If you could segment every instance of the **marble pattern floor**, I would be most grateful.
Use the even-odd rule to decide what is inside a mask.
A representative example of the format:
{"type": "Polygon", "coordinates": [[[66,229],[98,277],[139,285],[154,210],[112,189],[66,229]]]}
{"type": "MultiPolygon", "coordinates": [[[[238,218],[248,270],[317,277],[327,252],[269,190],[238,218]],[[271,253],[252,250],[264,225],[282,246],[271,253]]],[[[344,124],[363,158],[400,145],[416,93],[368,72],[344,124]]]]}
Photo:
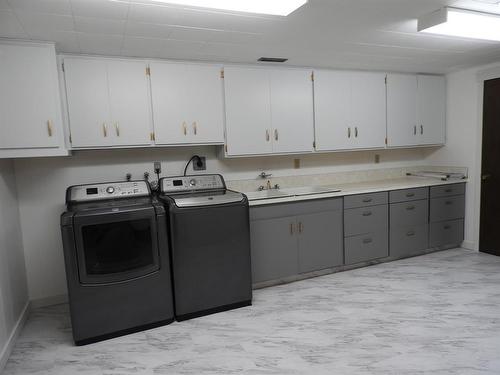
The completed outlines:
{"type": "Polygon", "coordinates": [[[3,375],[50,375],[209,374],[413,374],[500,374],[500,258],[460,249],[455,249],[255,291],[253,306],[171,325],[83,347],[72,346],[68,305],[41,308],[32,312],[7,364],[3,375]]]}

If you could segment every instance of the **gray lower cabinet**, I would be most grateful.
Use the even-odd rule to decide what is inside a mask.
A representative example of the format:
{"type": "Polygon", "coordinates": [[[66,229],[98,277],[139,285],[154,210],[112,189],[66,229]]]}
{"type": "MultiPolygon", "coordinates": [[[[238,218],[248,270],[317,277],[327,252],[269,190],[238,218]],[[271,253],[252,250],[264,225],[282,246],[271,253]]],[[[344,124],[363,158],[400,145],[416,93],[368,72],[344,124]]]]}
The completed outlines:
{"type": "Polygon", "coordinates": [[[344,221],[345,229],[344,248],[345,246],[345,264],[349,265],[381,258],[388,256],[388,192],[381,192],[383,193],[364,194],[345,197],[344,221]]]}
{"type": "Polygon", "coordinates": [[[252,274],[254,283],[280,279],[303,273],[329,268],[343,264],[343,243],[342,198],[338,198],[256,207],[250,208],[250,222],[252,261],[252,274]]]}

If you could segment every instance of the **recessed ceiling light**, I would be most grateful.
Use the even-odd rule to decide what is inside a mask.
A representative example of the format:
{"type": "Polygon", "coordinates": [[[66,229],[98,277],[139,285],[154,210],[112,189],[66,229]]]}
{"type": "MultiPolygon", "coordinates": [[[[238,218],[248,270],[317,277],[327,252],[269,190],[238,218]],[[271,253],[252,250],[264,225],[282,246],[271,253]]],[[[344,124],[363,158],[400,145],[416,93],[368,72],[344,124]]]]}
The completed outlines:
{"type": "Polygon", "coordinates": [[[188,6],[229,11],[251,13],[285,16],[290,14],[308,2],[308,0],[150,0],[150,2],[157,3],[167,4],[188,6]]]}
{"type": "Polygon", "coordinates": [[[446,7],[418,19],[418,31],[426,33],[477,39],[500,41],[500,15],[456,8],[446,7]]]}

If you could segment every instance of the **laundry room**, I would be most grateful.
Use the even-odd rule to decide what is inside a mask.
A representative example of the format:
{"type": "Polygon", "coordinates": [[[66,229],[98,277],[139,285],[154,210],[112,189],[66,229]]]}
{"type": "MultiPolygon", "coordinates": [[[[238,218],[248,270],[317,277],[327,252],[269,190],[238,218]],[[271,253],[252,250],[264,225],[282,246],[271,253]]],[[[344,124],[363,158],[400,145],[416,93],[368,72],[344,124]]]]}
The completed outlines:
{"type": "Polygon", "coordinates": [[[261,1],[175,0],[0,0],[0,375],[89,374],[388,374],[499,374],[500,324],[497,320],[500,247],[495,238],[499,138],[495,124],[500,116],[500,7],[498,1],[275,0],[261,1]]]}

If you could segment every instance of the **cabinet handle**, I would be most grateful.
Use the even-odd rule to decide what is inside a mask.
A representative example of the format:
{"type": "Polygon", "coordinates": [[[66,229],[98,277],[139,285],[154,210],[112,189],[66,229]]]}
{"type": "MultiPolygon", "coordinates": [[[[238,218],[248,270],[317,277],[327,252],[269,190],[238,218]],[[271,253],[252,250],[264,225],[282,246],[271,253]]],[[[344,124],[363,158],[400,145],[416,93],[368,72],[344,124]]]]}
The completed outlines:
{"type": "Polygon", "coordinates": [[[266,129],[266,141],[269,142],[270,140],[270,136],[269,131],[270,130],[266,129]]]}
{"type": "Polygon", "coordinates": [[[290,235],[293,235],[294,233],[294,223],[290,223],[290,235]]]}
{"type": "Polygon", "coordinates": [[[417,127],[418,126],[414,125],[414,135],[418,134],[417,133],[417,127]]]}
{"type": "Polygon", "coordinates": [[[277,129],[275,129],[274,132],[275,137],[275,141],[278,141],[279,139],[279,134],[277,129]]]}
{"type": "Polygon", "coordinates": [[[348,127],[348,138],[351,138],[351,129],[352,128],[348,127]]]}
{"type": "Polygon", "coordinates": [[[407,192],[406,197],[413,197],[416,195],[413,193],[408,193],[407,192]]]}
{"type": "Polygon", "coordinates": [[[53,136],[53,132],[52,123],[49,119],[47,122],[47,126],[48,136],[51,137],[53,136]]]}
{"type": "Polygon", "coordinates": [[[355,127],[355,136],[357,139],[358,135],[358,129],[359,128],[355,127]]]}
{"type": "Polygon", "coordinates": [[[193,124],[193,129],[194,135],[197,135],[197,124],[196,120],[193,124]]]}
{"type": "Polygon", "coordinates": [[[362,215],[363,216],[367,217],[372,215],[372,212],[370,211],[365,211],[367,212],[363,212],[362,215]]]}
{"type": "Polygon", "coordinates": [[[103,126],[103,133],[104,137],[107,137],[107,127],[106,123],[103,123],[102,128],[103,126]]]}
{"type": "Polygon", "coordinates": [[[186,137],[187,133],[187,126],[186,122],[183,122],[182,125],[183,131],[183,133],[186,137]]]}
{"type": "Polygon", "coordinates": [[[446,193],[450,193],[454,190],[450,188],[449,188],[445,190],[446,193]]]}
{"type": "Polygon", "coordinates": [[[410,211],[415,209],[415,207],[413,204],[412,206],[408,206],[407,205],[406,210],[409,210],[410,211]]]}
{"type": "Polygon", "coordinates": [[[373,239],[371,238],[366,238],[364,239],[363,240],[363,244],[368,244],[373,242],[373,239]]]}
{"type": "Polygon", "coordinates": [[[304,226],[303,226],[302,222],[299,222],[298,227],[298,232],[300,233],[304,232],[303,231],[304,226]]]}
{"type": "Polygon", "coordinates": [[[423,135],[424,133],[424,129],[423,125],[420,125],[420,134],[423,135]]]}
{"type": "Polygon", "coordinates": [[[408,231],[406,234],[406,236],[411,237],[409,236],[414,236],[415,234],[415,232],[413,231],[408,231]]]}
{"type": "Polygon", "coordinates": [[[453,203],[453,201],[447,201],[446,200],[445,205],[452,205],[453,203]]]}
{"type": "Polygon", "coordinates": [[[116,136],[117,135],[119,138],[120,136],[120,129],[118,121],[117,123],[116,121],[114,125],[115,125],[116,136]]]}
{"type": "Polygon", "coordinates": [[[442,228],[446,230],[452,229],[451,228],[451,226],[450,225],[446,225],[442,228]]]}
{"type": "Polygon", "coordinates": [[[363,199],[362,202],[364,203],[368,203],[372,202],[372,198],[365,198],[367,199],[363,199]]]}

